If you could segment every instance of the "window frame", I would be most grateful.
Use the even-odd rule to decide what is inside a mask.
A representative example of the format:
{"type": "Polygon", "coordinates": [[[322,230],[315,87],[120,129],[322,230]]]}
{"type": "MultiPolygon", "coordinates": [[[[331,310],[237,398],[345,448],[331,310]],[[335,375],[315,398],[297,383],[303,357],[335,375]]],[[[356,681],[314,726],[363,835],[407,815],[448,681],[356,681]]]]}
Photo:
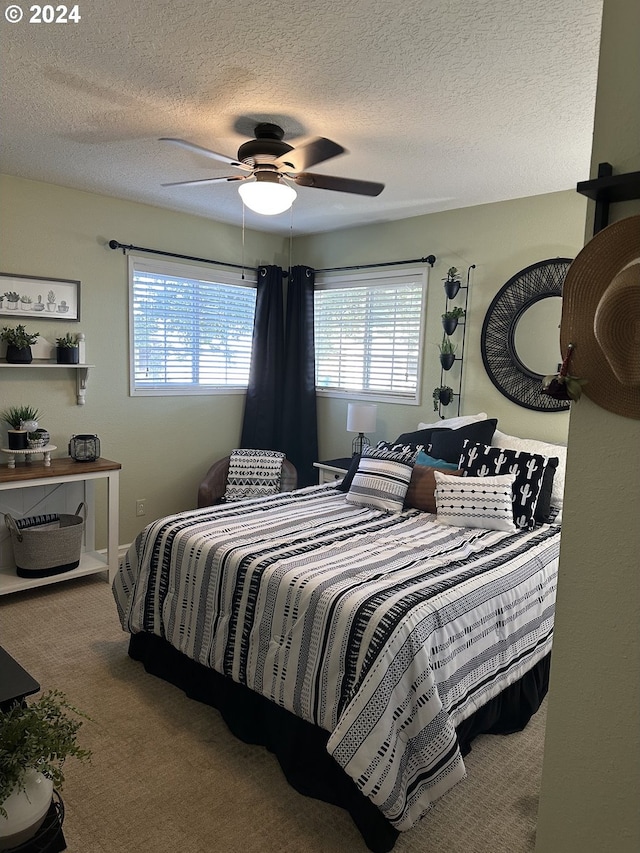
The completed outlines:
{"type": "Polygon", "coordinates": [[[420,280],[422,292],[417,359],[416,390],[414,394],[402,394],[390,392],[348,389],[328,388],[316,384],[316,395],[321,397],[378,402],[384,402],[417,406],[421,405],[424,357],[426,318],[429,272],[429,267],[422,268],[416,267],[373,272],[369,271],[362,271],[354,273],[328,273],[316,274],[315,290],[344,289],[366,285],[373,287],[380,287],[420,280]]]}
{"type": "Polygon", "coordinates": [[[243,273],[188,263],[156,259],[151,259],[130,253],[128,257],[128,291],[129,347],[129,397],[159,397],[246,394],[248,385],[183,385],[148,388],[137,388],[135,374],[135,334],[134,311],[134,275],[136,270],[154,275],[194,279],[218,284],[245,287],[257,290],[257,271],[248,267],[243,273]]]}

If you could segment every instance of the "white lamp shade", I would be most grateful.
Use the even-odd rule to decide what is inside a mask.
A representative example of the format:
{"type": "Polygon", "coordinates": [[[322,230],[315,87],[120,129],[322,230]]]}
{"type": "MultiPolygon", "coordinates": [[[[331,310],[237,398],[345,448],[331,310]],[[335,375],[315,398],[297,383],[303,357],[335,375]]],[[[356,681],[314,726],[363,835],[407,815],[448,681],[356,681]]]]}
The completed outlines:
{"type": "Polygon", "coordinates": [[[374,432],[376,427],[377,406],[372,404],[348,404],[347,421],[347,431],[361,433],[374,432]]]}
{"type": "Polygon", "coordinates": [[[273,215],[281,213],[289,209],[298,195],[291,186],[283,183],[268,181],[248,181],[240,184],[238,191],[245,205],[255,212],[264,215],[273,215]]]}

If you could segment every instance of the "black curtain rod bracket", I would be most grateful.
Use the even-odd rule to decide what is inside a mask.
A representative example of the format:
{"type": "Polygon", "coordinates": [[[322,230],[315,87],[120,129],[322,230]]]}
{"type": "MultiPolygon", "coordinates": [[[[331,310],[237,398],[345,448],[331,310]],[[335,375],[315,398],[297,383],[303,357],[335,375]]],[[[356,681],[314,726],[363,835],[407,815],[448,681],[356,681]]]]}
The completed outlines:
{"type": "Polygon", "coordinates": [[[128,251],[135,251],[161,255],[166,257],[170,257],[228,267],[245,270],[249,270],[257,272],[257,268],[248,267],[245,265],[204,258],[169,252],[151,248],[147,248],[129,244],[123,244],[116,240],[110,240],[108,246],[113,250],[121,249],[124,255],[128,251]]]}

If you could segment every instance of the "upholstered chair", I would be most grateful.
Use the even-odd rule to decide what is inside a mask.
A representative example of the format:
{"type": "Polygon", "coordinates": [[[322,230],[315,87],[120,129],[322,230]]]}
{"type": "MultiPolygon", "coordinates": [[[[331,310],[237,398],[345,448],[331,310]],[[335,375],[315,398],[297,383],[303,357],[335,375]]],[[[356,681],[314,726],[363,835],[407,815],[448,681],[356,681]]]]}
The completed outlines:
{"type": "MultiPolygon", "coordinates": [[[[198,508],[220,504],[226,491],[230,459],[229,455],[212,464],[199,486],[197,504],[198,508]]],[[[283,459],[280,492],[286,492],[294,490],[297,485],[297,472],[295,466],[288,459],[283,459]]]]}

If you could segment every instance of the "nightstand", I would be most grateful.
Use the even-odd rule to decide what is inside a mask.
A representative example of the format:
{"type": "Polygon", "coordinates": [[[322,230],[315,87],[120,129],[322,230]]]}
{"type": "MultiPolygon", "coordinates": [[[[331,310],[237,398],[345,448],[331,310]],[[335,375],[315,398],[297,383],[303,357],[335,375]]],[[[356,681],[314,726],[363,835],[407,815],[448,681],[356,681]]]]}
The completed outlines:
{"type": "Polygon", "coordinates": [[[336,459],[313,463],[313,464],[319,471],[319,484],[323,484],[336,482],[342,479],[346,474],[351,462],[351,457],[336,459]]]}

